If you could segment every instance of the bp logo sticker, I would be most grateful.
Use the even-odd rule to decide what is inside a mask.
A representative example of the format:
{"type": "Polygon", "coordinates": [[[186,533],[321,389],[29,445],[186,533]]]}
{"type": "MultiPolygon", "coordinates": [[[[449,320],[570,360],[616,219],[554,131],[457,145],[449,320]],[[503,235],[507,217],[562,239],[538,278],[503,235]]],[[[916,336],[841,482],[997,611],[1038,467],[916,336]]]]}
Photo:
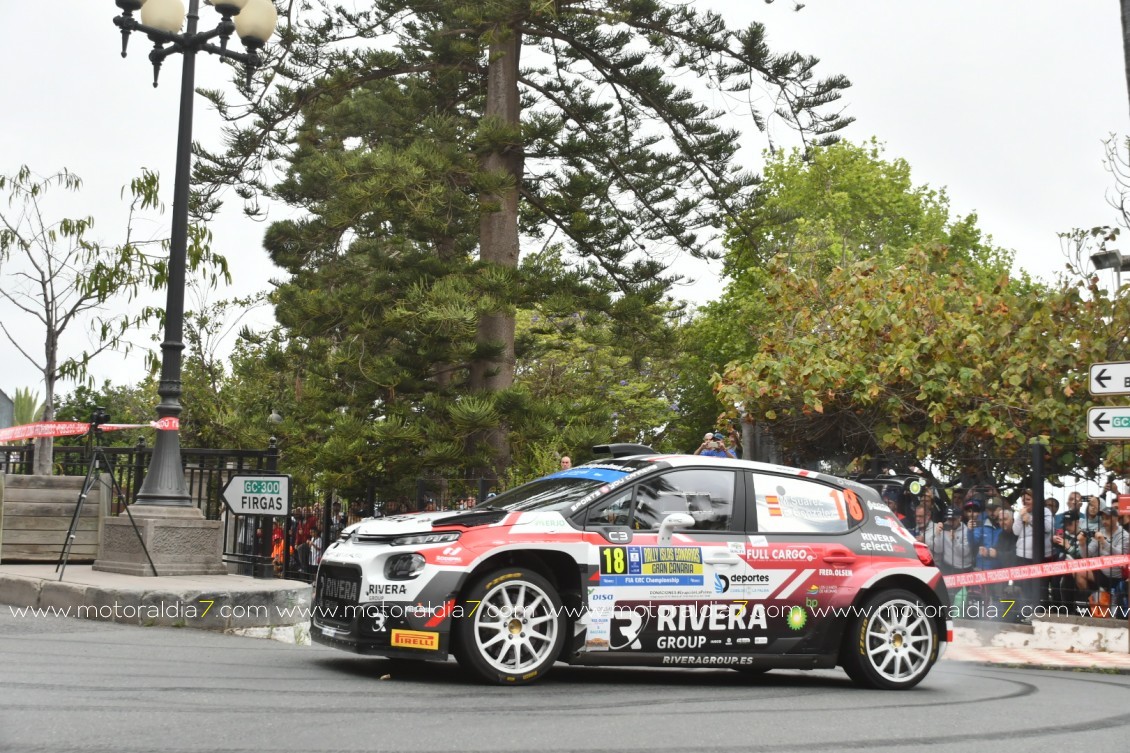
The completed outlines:
{"type": "Polygon", "coordinates": [[[808,618],[807,612],[802,606],[793,606],[789,611],[786,618],[788,626],[791,630],[798,631],[802,630],[805,626],[808,618]]]}

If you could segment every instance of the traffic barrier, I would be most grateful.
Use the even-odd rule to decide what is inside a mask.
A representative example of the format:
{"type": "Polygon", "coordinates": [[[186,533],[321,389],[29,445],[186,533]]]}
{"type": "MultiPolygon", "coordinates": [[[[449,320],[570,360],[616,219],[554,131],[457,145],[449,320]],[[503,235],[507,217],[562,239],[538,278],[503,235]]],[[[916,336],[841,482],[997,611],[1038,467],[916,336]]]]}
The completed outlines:
{"type": "MultiPolygon", "coordinates": [[[[51,421],[53,422],[41,422],[0,429],[0,443],[11,442],[30,439],[85,435],[91,430],[93,424],[82,422],[51,421]]],[[[116,424],[108,423],[98,424],[96,428],[103,431],[113,431],[140,428],[153,428],[166,431],[179,429],[179,419],[175,417],[165,417],[159,420],[143,424],[116,424]]]]}
{"type": "Polygon", "coordinates": [[[1130,565],[1130,555],[1109,555],[1083,559],[1059,561],[991,570],[962,573],[944,576],[944,581],[947,587],[952,588],[1031,579],[1115,567],[1125,567],[1130,565]]]}

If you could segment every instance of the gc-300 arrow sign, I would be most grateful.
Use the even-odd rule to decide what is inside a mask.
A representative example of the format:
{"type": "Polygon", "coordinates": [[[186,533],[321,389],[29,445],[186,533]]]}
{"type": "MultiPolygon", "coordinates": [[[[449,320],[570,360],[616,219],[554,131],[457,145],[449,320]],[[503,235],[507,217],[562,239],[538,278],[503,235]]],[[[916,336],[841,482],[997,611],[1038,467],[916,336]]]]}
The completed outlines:
{"type": "Polygon", "coordinates": [[[1090,395],[1130,395],[1130,362],[1093,363],[1090,368],[1089,385],[1090,395]]]}
{"type": "Polygon", "coordinates": [[[1089,439],[1115,441],[1130,440],[1130,407],[1095,407],[1088,410],[1087,423],[1087,431],[1089,439]]]}
{"type": "Polygon", "coordinates": [[[231,477],[221,491],[221,496],[234,514],[248,515],[287,516],[290,508],[290,476],[283,474],[263,474],[254,476],[236,475],[231,477]]]}

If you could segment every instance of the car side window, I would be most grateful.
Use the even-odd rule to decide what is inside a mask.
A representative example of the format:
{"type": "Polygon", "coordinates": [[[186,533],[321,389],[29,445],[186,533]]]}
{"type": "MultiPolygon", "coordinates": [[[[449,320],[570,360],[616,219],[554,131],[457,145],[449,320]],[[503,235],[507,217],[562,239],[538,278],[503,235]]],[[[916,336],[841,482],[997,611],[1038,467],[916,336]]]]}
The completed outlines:
{"type": "Polygon", "coordinates": [[[733,516],[734,494],[736,475],[733,471],[713,469],[680,469],[643,481],[638,485],[632,523],[632,527],[638,530],[658,530],[660,524],[667,515],[677,512],[689,514],[695,521],[694,530],[729,530],[733,516]]]}
{"type": "Polygon", "coordinates": [[[766,533],[830,533],[845,532],[855,521],[863,519],[859,503],[854,493],[808,479],[755,473],[753,479],[756,504],[756,531],[766,533]]]}
{"type": "Polygon", "coordinates": [[[586,526],[631,526],[631,512],[633,497],[633,489],[629,488],[619,493],[612,495],[589,509],[587,513],[586,526]]]}

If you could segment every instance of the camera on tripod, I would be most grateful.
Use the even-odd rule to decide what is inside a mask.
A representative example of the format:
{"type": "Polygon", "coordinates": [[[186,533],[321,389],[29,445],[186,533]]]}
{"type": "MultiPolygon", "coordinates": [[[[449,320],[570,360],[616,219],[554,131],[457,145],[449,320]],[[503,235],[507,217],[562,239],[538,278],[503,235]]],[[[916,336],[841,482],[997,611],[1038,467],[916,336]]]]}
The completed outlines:
{"type": "Polygon", "coordinates": [[[107,485],[128,517],[136,535],[140,546],[155,576],[158,574],[150,556],[144,539],[126,503],[126,496],[116,477],[114,465],[107,456],[104,449],[99,446],[102,434],[101,427],[111,421],[110,413],[104,407],[96,406],[92,410],[87,437],[89,452],[89,461],[82,489],[79,494],[56,569],[59,574],[59,580],[62,580],[76,534],[81,511],[94,484],[107,485]]]}
{"type": "Polygon", "coordinates": [[[92,430],[96,430],[103,424],[109,423],[111,421],[111,417],[108,411],[102,407],[95,407],[92,413],[90,422],[92,430]]]}

